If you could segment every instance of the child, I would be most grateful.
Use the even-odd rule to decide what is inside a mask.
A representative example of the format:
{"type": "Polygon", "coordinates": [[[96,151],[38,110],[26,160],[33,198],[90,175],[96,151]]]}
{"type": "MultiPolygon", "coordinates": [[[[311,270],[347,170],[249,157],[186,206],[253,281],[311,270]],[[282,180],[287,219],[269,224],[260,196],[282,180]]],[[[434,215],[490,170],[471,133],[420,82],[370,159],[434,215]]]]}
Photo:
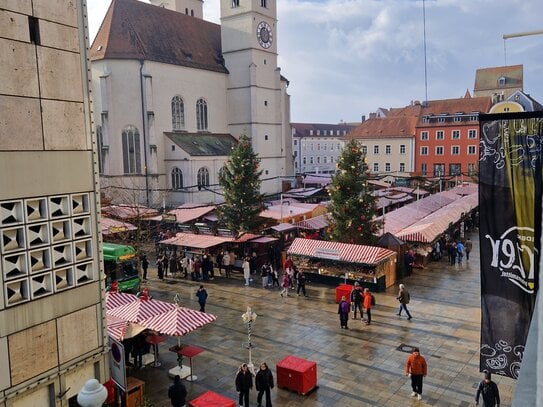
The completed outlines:
{"type": "Polygon", "coordinates": [[[342,296],[341,300],[338,307],[338,312],[340,319],[341,328],[349,329],[348,328],[348,326],[347,326],[350,308],[349,304],[346,300],[346,296],[342,296]]]}

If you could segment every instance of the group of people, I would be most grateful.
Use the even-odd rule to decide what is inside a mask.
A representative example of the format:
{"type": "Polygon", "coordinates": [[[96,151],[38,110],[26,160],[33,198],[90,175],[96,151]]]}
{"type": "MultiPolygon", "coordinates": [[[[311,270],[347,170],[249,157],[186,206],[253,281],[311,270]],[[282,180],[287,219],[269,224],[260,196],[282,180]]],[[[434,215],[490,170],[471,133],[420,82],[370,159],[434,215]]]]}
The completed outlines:
{"type": "MultiPolygon", "coordinates": [[[[272,407],[271,394],[271,390],[274,386],[273,374],[265,362],[262,362],[257,373],[256,373],[254,382],[258,392],[257,399],[257,403],[258,407],[262,407],[262,400],[265,394],[266,407],[272,407]]],[[[239,406],[249,407],[249,395],[253,385],[253,376],[247,364],[243,363],[241,366],[236,376],[235,382],[236,390],[239,394],[239,406]]]]}
{"type": "Polygon", "coordinates": [[[371,309],[375,304],[375,298],[368,288],[363,289],[358,282],[355,282],[350,294],[350,304],[347,300],[346,296],[342,296],[341,300],[338,307],[338,312],[340,320],[340,325],[342,329],[349,329],[348,326],[349,314],[352,308],[352,319],[357,319],[357,311],[360,311],[360,320],[366,323],[366,325],[370,325],[372,318],[371,309]],[[367,318],[364,320],[364,310],[365,310],[367,318]]]}
{"type": "MultiPolygon", "coordinates": [[[[175,277],[179,271],[181,277],[188,278],[190,272],[192,281],[208,281],[214,279],[214,267],[213,262],[209,254],[205,254],[202,256],[196,256],[192,257],[173,251],[171,253],[165,252],[159,252],[156,262],[157,272],[158,278],[162,280],[164,277],[168,277],[168,270],[173,278],[175,277]]],[[[140,259],[143,271],[143,279],[147,280],[147,270],[149,263],[146,255],[142,255],[140,259]]]]}

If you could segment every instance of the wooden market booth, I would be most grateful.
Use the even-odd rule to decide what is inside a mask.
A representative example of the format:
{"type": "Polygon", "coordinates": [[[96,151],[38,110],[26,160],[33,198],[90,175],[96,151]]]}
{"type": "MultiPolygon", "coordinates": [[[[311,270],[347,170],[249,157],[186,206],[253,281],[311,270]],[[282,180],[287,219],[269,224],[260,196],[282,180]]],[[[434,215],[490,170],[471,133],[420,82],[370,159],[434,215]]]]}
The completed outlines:
{"type": "Polygon", "coordinates": [[[353,284],[357,282],[375,292],[380,292],[395,284],[396,278],[397,254],[393,251],[379,247],[325,241],[300,238],[296,238],[286,253],[291,257],[298,269],[303,271],[309,281],[331,285],[346,284],[353,284]]]}

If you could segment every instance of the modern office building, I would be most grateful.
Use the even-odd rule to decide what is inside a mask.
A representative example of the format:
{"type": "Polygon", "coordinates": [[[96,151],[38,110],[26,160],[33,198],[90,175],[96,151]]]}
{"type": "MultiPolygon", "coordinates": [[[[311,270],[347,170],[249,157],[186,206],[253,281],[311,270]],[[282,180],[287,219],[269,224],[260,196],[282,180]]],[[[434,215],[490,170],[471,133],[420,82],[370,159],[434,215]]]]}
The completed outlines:
{"type": "Polygon", "coordinates": [[[88,46],[85,1],[18,0],[0,2],[0,126],[0,407],[67,406],[69,399],[75,397],[86,381],[94,377],[103,383],[107,375],[102,283],[100,268],[100,241],[97,217],[99,201],[95,143],[91,131],[91,102],[89,96],[88,46]]]}

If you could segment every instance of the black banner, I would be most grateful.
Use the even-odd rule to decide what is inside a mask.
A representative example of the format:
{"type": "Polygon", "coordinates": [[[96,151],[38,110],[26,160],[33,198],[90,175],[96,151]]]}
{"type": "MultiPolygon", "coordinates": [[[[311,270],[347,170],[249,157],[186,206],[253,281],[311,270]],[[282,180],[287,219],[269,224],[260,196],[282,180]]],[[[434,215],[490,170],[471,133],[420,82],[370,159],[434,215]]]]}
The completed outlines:
{"type": "Polygon", "coordinates": [[[480,355],[480,369],[517,379],[520,367],[534,306],[539,265],[541,229],[542,166],[543,111],[522,113],[480,115],[480,184],[479,189],[481,281],[481,299],[482,313],[480,355]]]}

